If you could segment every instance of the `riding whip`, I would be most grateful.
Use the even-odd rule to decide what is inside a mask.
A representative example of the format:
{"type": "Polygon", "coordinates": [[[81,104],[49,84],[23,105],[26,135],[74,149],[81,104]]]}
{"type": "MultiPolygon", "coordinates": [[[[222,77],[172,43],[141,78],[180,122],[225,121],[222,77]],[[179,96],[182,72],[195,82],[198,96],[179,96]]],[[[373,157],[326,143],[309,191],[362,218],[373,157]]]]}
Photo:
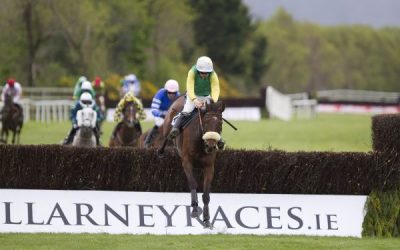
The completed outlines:
{"type": "Polygon", "coordinates": [[[229,125],[235,130],[238,130],[234,125],[224,118],[222,116],[223,121],[224,121],[229,125]]]}

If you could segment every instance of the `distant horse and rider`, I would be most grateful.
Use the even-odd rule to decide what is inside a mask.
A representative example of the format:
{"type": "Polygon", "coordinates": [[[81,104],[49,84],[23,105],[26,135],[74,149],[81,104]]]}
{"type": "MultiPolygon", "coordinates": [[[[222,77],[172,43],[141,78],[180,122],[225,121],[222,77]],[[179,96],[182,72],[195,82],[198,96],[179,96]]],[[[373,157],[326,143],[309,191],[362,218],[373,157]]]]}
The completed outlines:
{"type": "Polygon", "coordinates": [[[78,111],[77,116],[77,125],[79,129],[77,130],[76,134],[73,139],[72,144],[72,146],[89,147],[94,147],[98,146],[96,142],[96,137],[94,129],[96,128],[97,113],[90,107],[84,107],[83,109],[78,111]]]}
{"type": "MultiPolygon", "coordinates": [[[[195,109],[190,116],[187,123],[183,125],[182,131],[172,140],[181,159],[183,169],[187,178],[189,187],[191,194],[191,204],[192,208],[191,217],[196,218],[203,214],[203,226],[207,228],[212,228],[210,221],[209,205],[210,199],[211,185],[214,175],[214,166],[218,148],[218,142],[221,138],[222,126],[222,113],[225,108],[225,104],[221,101],[214,103],[206,103],[204,109],[195,109]],[[203,193],[202,197],[203,203],[203,210],[198,206],[197,189],[198,185],[193,172],[194,167],[203,169],[203,193]]],[[[177,113],[182,109],[184,102],[183,96],[176,100],[171,106],[164,123],[169,124],[177,113]]],[[[169,131],[169,127],[164,127],[163,135],[167,138],[169,131]]],[[[164,149],[165,144],[160,148],[159,153],[162,154],[164,149]]]]}
{"type": "MultiPolygon", "coordinates": [[[[152,100],[151,107],[151,112],[154,118],[154,126],[147,131],[140,137],[140,141],[139,146],[145,148],[153,147],[157,147],[161,146],[165,138],[163,134],[164,126],[168,131],[172,125],[169,123],[165,123],[165,117],[171,104],[180,96],[179,87],[179,83],[173,79],[169,79],[162,88],[160,88],[154,96],[152,100]]],[[[172,143],[167,144],[172,146],[172,143]]]]}
{"type": "Polygon", "coordinates": [[[3,93],[2,98],[4,102],[4,105],[1,112],[1,120],[2,124],[0,142],[6,144],[8,143],[8,139],[9,131],[13,132],[12,133],[12,137],[11,142],[13,144],[17,143],[18,145],[20,141],[20,135],[23,125],[23,111],[22,107],[18,104],[14,102],[14,98],[17,94],[15,88],[6,88],[3,93]]]}
{"type": "Polygon", "coordinates": [[[139,138],[142,134],[142,131],[140,123],[140,119],[145,119],[145,115],[142,104],[139,99],[134,96],[132,92],[128,92],[120,102],[117,106],[114,119],[117,123],[112,133],[109,143],[109,147],[122,147],[126,146],[133,147],[139,147],[139,138]]]}
{"type": "Polygon", "coordinates": [[[95,147],[100,146],[99,124],[103,119],[103,117],[91,94],[87,92],[81,94],[79,101],[77,101],[71,110],[71,115],[72,127],[66,138],[64,140],[62,144],[67,145],[71,144],[72,146],[89,147],[95,147]]]}

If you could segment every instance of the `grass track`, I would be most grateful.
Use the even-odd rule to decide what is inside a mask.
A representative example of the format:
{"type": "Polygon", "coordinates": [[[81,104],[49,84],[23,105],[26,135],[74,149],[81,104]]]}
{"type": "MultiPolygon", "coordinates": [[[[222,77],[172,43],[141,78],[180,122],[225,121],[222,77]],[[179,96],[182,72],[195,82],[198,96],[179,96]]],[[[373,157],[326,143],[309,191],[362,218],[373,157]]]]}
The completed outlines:
{"type": "MultiPolygon", "coordinates": [[[[371,141],[371,117],[367,115],[341,115],[326,114],[320,115],[315,119],[309,120],[294,120],[290,122],[285,122],[277,120],[263,120],[259,122],[239,121],[232,121],[239,130],[235,131],[226,124],[224,124],[222,136],[227,140],[227,146],[236,149],[259,149],[263,150],[269,148],[290,151],[357,151],[366,152],[372,150],[371,141]]],[[[21,137],[21,144],[54,144],[58,143],[65,137],[71,126],[69,122],[43,124],[35,122],[29,122],[24,125],[21,137]]],[[[103,145],[107,145],[114,123],[105,122],[103,127],[104,133],[101,139],[103,145]]],[[[150,128],[153,124],[145,121],[142,125],[144,130],[150,128]]]]}
{"type": "Polygon", "coordinates": [[[110,249],[114,250],[131,249],[234,249],[303,249],[307,250],[312,249],[375,249],[399,249],[400,243],[400,239],[378,238],[365,238],[361,239],[355,238],[325,237],[282,236],[228,235],[212,235],[164,236],[142,235],[118,235],[94,234],[0,234],[0,242],[2,250],[21,250],[29,249],[46,250],[55,249],[59,250],[76,249],[110,249]]]}

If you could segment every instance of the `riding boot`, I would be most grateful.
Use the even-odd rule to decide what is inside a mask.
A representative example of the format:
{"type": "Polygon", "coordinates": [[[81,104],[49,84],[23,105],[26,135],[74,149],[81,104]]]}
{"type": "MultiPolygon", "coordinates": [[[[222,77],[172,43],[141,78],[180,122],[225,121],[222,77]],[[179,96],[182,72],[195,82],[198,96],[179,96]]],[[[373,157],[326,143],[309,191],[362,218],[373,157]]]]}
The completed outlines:
{"type": "Polygon", "coordinates": [[[144,147],[147,148],[149,147],[158,131],[159,127],[155,125],[150,131],[146,138],[144,143],[144,147]]]}
{"type": "Polygon", "coordinates": [[[67,136],[64,140],[62,144],[63,145],[67,145],[71,144],[74,137],[78,128],[73,127],[70,131],[67,136]]]}
{"type": "Polygon", "coordinates": [[[134,125],[136,130],[141,134],[142,134],[142,130],[140,122],[136,122],[138,123],[134,123],[136,124],[134,125]]]}
{"type": "Polygon", "coordinates": [[[177,137],[180,132],[180,129],[182,125],[186,120],[186,119],[189,115],[189,113],[180,112],[177,116],[177,117],[174,124],[173,123],[173,127],[168,136],[169,139],[173,139],[177,137]]]}

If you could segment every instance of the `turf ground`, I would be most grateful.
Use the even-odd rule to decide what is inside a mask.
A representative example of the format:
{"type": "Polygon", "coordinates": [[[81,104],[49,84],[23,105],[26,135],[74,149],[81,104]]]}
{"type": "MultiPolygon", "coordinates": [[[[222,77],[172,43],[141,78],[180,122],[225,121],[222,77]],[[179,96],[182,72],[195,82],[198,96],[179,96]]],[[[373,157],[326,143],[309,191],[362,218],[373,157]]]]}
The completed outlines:
{"type": "Polygon", "coordinates": [[[348,250],[355,249],[365,250],[394,249],[399,249],[400,243],[400,239],[376,238],[361,238],[318,237],[284,236],[226,235],[207,235],[165,236],[143,235],[117,235],[95,234],[0,234],[0,244],[2,250],[24,250],[28,249],[43,250],[51,250],[55,249],[59,250],[82,249],[88,250],[107,249],[117,250],[130,249],[180,249],[184,250],[189,249],[225,249],[229,250],[234,249],[302,249],[306,250],[315,249],[344,249],[348,250]]]}
{"type": "MultiPolygon", "coordinates": [[[[359,151],[366,152],[371,150],[371,116],[365,115],[351,115],[323,114],[312,120],[304,120],[300,119],[287,122],[276,120],[263,120],[259,122],[241,121],[231,121],[239,130],[235,131],[225,123],[224,124],[222,135],[227,142],[228,147],[236,149],[279,149],[289,151],[359,151]]],[[[47,123],[29,122],[24,125],[21,137],[21,144],[57,144],[65,137],[71,126],[69,122],[55,123],[47,123]]],[[[103,128],[104,133],[101,139],[104,146],[108,145],[108,140],[111,134],[114,123],[105,122],[103,128]]],[[[145,130],[151,127],[153,124],[149,122],[145,122],[141,124],[145,130]]]]}

